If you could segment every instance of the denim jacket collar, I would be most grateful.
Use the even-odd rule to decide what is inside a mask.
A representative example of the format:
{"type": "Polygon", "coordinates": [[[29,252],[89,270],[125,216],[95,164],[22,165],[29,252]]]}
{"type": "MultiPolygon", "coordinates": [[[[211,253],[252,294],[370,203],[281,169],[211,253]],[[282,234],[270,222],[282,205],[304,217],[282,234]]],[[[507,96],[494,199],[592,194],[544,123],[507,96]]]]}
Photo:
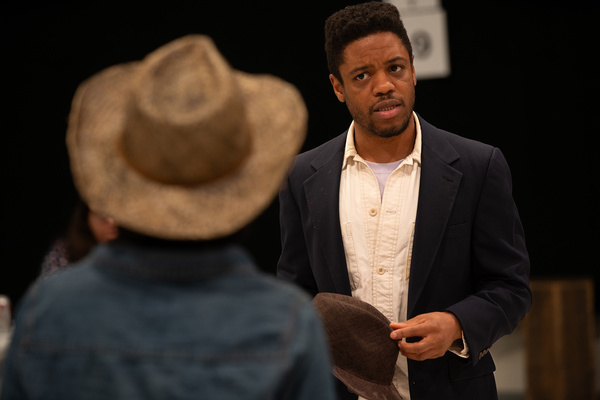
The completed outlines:
{"type": "Polygon", "coordinates": [[[144,279],[170,281],[190,281],[205,280],[237,270],[253,271],[252,261],[248,253],[238,245],[229,245],[207,249],[152,248],[116,241],[98,245],[88,256],[94,265],[108,272],[144,279]]]}

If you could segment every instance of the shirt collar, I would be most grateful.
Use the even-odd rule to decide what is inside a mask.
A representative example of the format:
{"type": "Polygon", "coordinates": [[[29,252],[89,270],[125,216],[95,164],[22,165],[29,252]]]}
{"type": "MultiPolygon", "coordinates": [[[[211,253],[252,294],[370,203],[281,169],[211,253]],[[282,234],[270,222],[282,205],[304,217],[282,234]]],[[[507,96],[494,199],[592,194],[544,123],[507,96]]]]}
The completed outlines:
{"type": "MultiPolygon", "coordinates": [[[[354,140],[354,121],[352,121],[348,130],[345,147],[342,169],[346,168],[349,161],[350,160],[360,161],[365,162],[356,150],[354,140]]],[[[422,137],[420,123],[416,113],[413,110],[413,115],[416,127],[416,136],[413,151],[405,159],[405,163],[412,164],[415,162],[421,164],[422,137]]]]}

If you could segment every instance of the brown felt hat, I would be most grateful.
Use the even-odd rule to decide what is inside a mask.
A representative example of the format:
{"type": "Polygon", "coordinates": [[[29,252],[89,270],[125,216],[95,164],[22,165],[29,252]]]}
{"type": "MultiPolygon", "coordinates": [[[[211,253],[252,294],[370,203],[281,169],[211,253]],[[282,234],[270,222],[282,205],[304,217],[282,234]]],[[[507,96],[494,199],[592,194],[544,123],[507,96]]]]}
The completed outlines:
{"type": "Polygon", "coordinates": [[[253,75],[232,69],[208,36],[190,35],[175,40],[150,53],[142,61],[113,66],[102,71],[83,82],[76,91],[72,105],[66,139],[74,182],[81,196],[91,209],[114,218],[118,225],[146,235],[168,239],[214,239],[234,233],[252,221],[271,203],[303,142],[306,134],[307,112],[300,93],[293,85],[271,75],[253,75]]]}
{"type": "Polygon", "coordinates": [[[327,334],[332,355],[334,375],[339,379],[353,392],[369,400],[403,400],[392,382],[399,350],[398,343],[390,338],[391,329],[389,320],[378,310],[370,304],[349,296],[331,293],[319,293],[313,298],[313,303],[321,317],[327,334]]]}

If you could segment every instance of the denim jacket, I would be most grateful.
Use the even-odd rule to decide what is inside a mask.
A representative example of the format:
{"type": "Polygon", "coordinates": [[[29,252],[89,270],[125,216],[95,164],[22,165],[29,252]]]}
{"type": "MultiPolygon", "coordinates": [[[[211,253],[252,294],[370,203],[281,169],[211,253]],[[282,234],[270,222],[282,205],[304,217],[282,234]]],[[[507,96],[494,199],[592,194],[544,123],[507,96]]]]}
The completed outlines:
{"type": "Polygon", "coordinates": [[[6,358],[1,400],[20,399],[205,399],[209,400],[244,399],[331,399],[335,397],[328,350],[324,332],[308,297],[296,288],[258,271],[242,249],[232,246],[209,250],[150,249],[116,242],[98,246],[85,260],[33,285],[20,303],[13,338],[6,358]]]}

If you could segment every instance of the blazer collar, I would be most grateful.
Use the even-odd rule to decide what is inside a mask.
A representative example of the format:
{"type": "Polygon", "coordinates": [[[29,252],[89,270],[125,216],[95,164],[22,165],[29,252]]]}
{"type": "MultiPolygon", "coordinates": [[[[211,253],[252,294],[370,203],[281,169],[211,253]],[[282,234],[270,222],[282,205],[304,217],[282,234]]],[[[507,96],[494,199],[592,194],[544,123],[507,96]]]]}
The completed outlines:
{"type": "Polygon", "coordinates": [[[344,132],[323,145],[320,152],[315,156],[310,165],[316,170],[318,170],[327,165],[329,169],[338,163],[337,167],[340,171],[340,177],[341,175],[341,163],[343,159],[343,154],[346,138],[348,131],[344,132]]]}

